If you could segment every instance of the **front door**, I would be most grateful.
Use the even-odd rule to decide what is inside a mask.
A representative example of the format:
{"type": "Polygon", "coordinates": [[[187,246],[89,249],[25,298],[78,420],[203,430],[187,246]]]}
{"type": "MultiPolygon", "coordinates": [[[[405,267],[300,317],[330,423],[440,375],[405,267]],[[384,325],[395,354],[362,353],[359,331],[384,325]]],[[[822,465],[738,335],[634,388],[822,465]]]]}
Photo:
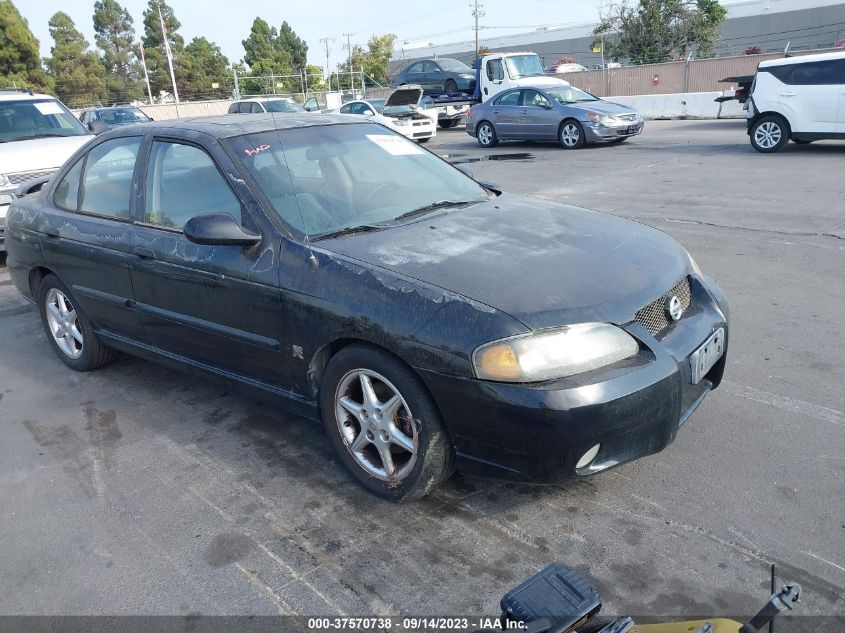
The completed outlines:
{"type": "Polygon", "coordinates": [[[779,86],[778,91],[779,100],[787,111],[791,113],[795,128],[793,132],[830,133],[837,129],[839,100],[842,89],[843,80],[838,74],[838,60],[827,60],[818,62],[796,63],[791,68],[791,74],[787,71],[782,75],[784,84],[779,86]]]}
{"type": "Polygon", "coordinates": [[[142,337],[142,328],[138,315],[130,309],[133,299],[133,292],[130,273],[134,235],[131,213],[132,183],[142,136],[113,139],[97,144],[84,154],[62,175],[45,206],[46,225],[40,239],[46,261],[69,289],[96,329],[134,339],[142,337]]]}
{"type": "Polygon", "coordinates": [[[524,138],[540,140],[555,140],[557,133],[557,126],[560,120],[560,116],[552,107],[548,99],[539,91],[532,89],[522,89],[519,129],[524,138]]]}
{"type": "Polygon", "coordinates": [[[144,324],[149,344],[193,362],[276,386],[287,385],[288,369],[287,360],[281,349],[281,314],[278,284],[278,260],[279,238],[274,232],[265,230],[261,242],[253,247],[199,245],[188,240],[181,230],[190,218],[203,213],[230,213],[248,232],[261,233],[254,217],[245,207],[222,175],[238,173],[226,156],[218,156],[219,164],[200,146],[173,139],[153,139],[144,175],[143,219],[136,227],[136,255],[131,272],[137,307],[144,324]]]}

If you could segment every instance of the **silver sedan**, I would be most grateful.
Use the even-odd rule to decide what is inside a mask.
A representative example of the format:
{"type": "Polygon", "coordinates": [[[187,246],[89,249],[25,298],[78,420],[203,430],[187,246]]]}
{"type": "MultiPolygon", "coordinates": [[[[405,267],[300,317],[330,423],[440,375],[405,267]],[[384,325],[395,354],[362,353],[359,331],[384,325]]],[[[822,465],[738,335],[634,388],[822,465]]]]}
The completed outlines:
{"type": "Polygon", "coordinates": [[[571,86],[551,87],[523,87],[504,91],[487,102],[472,106],[467,118],[466,130],[469,135],[475,137],[482,147],[492,147],[502,140],[557,140],[565,149],[577,149],[588,143],[607,142],[617,143],[642,132],[644,124],[642,117],[632,108],[600,99],[591,94],[571,86]]]}

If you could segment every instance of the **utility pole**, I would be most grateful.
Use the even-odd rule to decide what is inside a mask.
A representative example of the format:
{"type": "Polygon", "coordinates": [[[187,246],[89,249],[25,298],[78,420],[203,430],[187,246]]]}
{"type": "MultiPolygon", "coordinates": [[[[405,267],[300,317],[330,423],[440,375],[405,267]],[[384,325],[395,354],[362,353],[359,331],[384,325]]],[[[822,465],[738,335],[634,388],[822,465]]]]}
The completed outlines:
{"type": "Polygon", "coordinates": [[[327,36],[319,40],[323,47],[325,51],[326,59],[326,64],[325,71],[327,76],[330,80],[331,73],[329,63],[330,65],[330,43],[332,43],[336,40],[327,36]]]}
{"type": "Polygon", "coordinates": [[[346,37],[347,41],[346,48],[348,52],[348,62],[350,77],[350,89],[354,90],[354,75],[352,66],[351,55],[352,50],[351,47],[351,37],[355,35],[354,33],[342,33],[343,37],[346,37]]]}
{"type": "Polygon", "coordinates": [[[479,18],[485,16],[483,5],[479,3],[479,0],[474,0],[470,5],[474,19],[475,45],[475,57],[478,58],[479,50],[479,37],[478,33],[479,29],[479,18]]]}

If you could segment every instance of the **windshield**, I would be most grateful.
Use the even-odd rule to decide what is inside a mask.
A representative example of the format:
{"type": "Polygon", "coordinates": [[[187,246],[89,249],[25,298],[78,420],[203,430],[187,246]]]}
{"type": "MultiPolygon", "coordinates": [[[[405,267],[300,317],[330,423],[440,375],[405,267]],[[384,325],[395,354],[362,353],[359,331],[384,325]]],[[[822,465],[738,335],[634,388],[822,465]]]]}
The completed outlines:
{"type": "Polygon", "coordinates": [[[574,87],[561,87],[559,88],[544,89],[546,93],[558,102],[565,105],[574,103],[598,101],[599,99],[593,95],[587,92],[574,87]]]}
{"type": "Polygon", "coordinates": [[[132,123],[147,122],[151,120],[150,118],[137,108],[121,108],[102,110],[98,113],[98,118],[104,123],[112,125],[128,124],[132,123]]]}
{"type": "Polygon", "coordinates": [[[472,69],[465,64],[457,60],[451,59],[437,59],[436,61],[443,70],[449,72],[456,72],[471,73],[472,69]]]}
{"type": "Polygon", "coordinates": [[[0,142],[10,142],[31,139],[40,137],[89,135],[89,133],[77,118],[70,113],[64,105],[53,99],[6,101],[0,102],[0,142]]]}
{"type": "Polygon", "coordinates": [[[379,113],[383,113],[385,107],[386,99],[376,99],[374,100],[369,100],[370,105],[379,113]]]}
{"type": "Polygon", "coordinates": [[[376,124],[316,125],[312,127],[265,132],[228,139],[227,143],[269,202],[276,214],[291,228],[312,238],[354,227],[385,228],[403,222],[399,217],[446,200],[459,204],[487,200],[487,192],[474,181],[415,143],[376,124]]]}
{"type": "Polygon", "coordinates": [[[513,79],[535,76],[546,76],[540,59],[537,55],[520,55],[505,57],[504,59],[508,72],[509,76],[513,79]]]}
{"type": "Polygon", "coordinates": [[[276,100],[264,102],[264,106],[268,112],[284,113],[287,112],[304,112],[304,108],[294,101],[290,100],[276,100]]]}

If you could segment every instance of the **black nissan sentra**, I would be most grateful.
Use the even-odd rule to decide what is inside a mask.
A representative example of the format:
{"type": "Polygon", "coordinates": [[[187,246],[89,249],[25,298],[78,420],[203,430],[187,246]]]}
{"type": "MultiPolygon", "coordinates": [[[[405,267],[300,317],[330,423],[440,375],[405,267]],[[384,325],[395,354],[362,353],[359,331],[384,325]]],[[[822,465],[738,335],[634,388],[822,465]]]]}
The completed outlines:
{"type": "Polygon", "coordinates": [[[363,486],[377,495],[405,501],[428,493],[458,468],[465,472],[532,481],[586,476],[663,449],[724,373],[729,311],[722,292],[678,243],[660,231],[602,213],[502,192],[483,186],[423,148],[377,124],[333,116],[269,115],[231,116],[146,124],[107,132],[81,149],[40,191],[16,200],[8,216],[8,266],[18,290],[38,305],[48,340],[61,360],[74,370],[91,370],[110,362],[116,350],[187,370],[228,379],[321,423],[342,461],[363,486]]]}

